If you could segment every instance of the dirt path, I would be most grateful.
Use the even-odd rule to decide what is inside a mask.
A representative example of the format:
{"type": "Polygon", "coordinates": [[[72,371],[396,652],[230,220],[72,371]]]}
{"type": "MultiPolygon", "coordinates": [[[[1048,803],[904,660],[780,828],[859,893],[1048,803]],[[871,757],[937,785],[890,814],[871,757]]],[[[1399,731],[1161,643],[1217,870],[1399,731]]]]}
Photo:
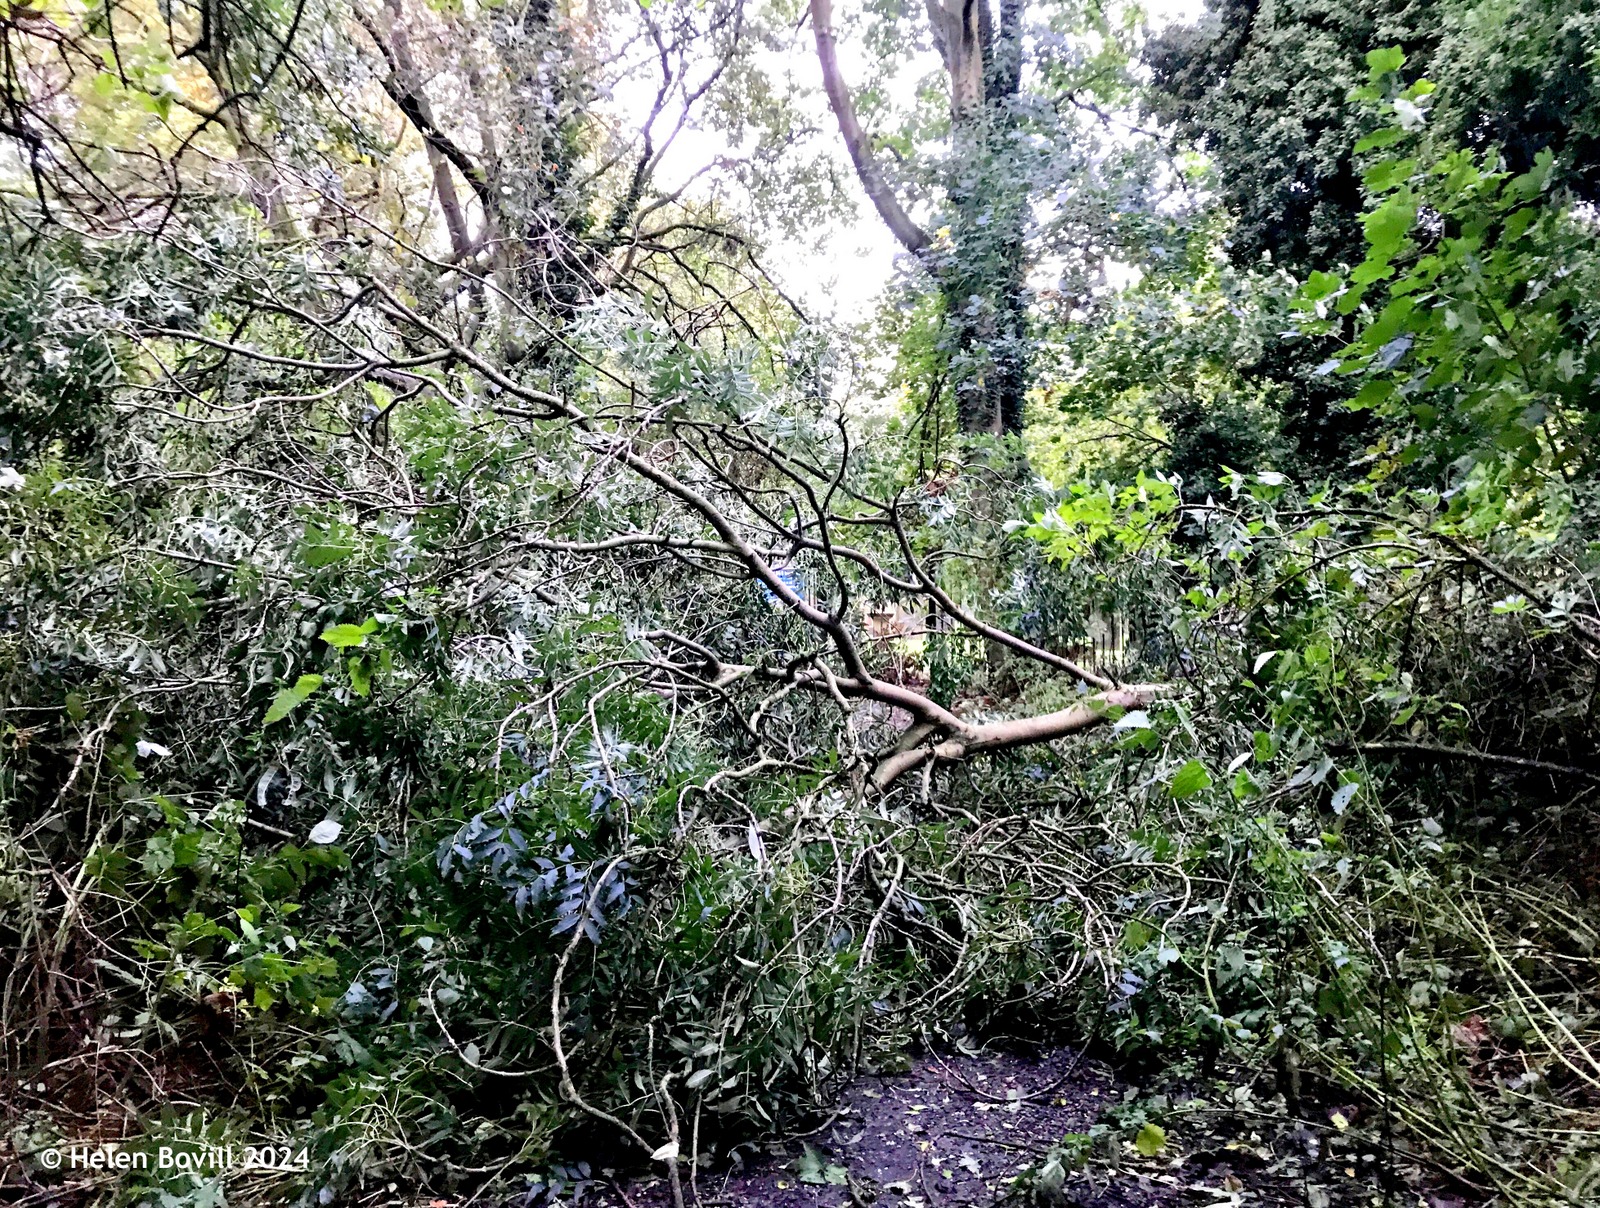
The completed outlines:
{"type": "MultiPolygon", "coordinates": [[[[1104,1068],[1062,1049],[1040,1059],[995,1055],[918,1058],[904,1075],[863,1077],[846,1089],[837,1118],[814,1135],[761,1149],[741,1146],[738,1158],[699,1173],[697,1190],[702,1204],[789,1208],[983,1208],[1006,1199],[1021,1203],[1016,1177],[1039,1166],[1071,1134],[1084,1135],[1125,1092],[1104,1068]]],[[[1156,1208],[1167,1205],[1300,1205],[1314,1208],[1381,1203],[1446,1207],[1461,1202],[1414,1192],[1385,1197],[1377,1190],[1376,1156],[1347,1150],[1304,1128],[1277,1130],[1269,1140],[1247,1129],[1240,1137],[1196,1127],[1160,1146],[1152,1132],[1142,1154],[1122,1127],[1081,1145],[1091,1156],[1085,1172],[1068,1157],[1055,1203],[1098,1208],[1156,1208]]],[[[608,1208],[670,1208],[672,1198],[664,1177],[599,1190],[593,1202],[608,1208]]]]}

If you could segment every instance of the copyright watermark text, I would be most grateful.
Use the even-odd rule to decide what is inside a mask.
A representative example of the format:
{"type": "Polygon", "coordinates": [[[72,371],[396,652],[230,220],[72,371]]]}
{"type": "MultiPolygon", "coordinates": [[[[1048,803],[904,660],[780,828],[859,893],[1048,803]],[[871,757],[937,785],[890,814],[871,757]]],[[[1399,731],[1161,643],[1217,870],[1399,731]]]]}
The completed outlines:
{"type": "Polygon", "coordinates": [[[311,1167],[307,1148],[285,1145],[208,1145],[136,1143],[64,1144],[39,1150],[34,1155],[35,1160],[44,1170],[125,1172],[160,1171],[211,1174],[244,1170],[307,1171],[311,1167]]]}

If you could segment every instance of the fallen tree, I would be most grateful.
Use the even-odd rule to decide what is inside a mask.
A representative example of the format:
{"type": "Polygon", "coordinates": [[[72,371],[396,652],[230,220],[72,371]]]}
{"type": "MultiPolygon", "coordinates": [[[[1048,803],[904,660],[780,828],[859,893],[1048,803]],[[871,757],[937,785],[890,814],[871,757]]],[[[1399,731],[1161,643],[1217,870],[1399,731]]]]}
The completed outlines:
{"type": "MultiPolygon", "coordinates": [[[[873,702],[904,712],[912,723],[885,748],[861,753],[850,769],[881,790],[915,769],[1062,739],[1156,699],[1160,684],[1125,684],[983,618],[940,583],[941,567],[980,552],[949,545],[919,557],[914,509],[927,484],[901,483],[893,495],[873,494],[857,480],[867,471],[882,478],[884,463],[866,458],[844,415],[805,417],[804,408],[828,409],[824,399],[772,399],[753,389],[743,398],[711,400],[692,388],[668,395],[563,338],[564,347],[587,364],[591,402],[527,384],[472,344],[472,335],[418,309],[381,281],[368,281],[316,312],[247,290],[249,306],[293,320],[298,341],[323,353],[288,357],[241,337],[226,340],[163,325],[140,333],[172,367],[168,378],[198,400],[234,361],[291,369],[319,385],[275,401],[309,403],[325,395],[324,381],[345,389],[362,380],[412,399],[431,392],[455,405],[463,396],[487,399],[485,410],[536,442],[564,441],[591,466],[582,487],[564,498],[561,514],[496,537],[506,545],[490,564],[516,556],[568,560],[559,577],[590,582],[596,561],[661,554],[715,578],[743,577],[815,634],[816,646],[778,660],[764,650],[720,648],[708,634],[722,619],[706,614],[693,635],[660,628],[648,634],[657,689],[692,696],[763,687],[780,696],[795,689],[834,700],[846,722],[855,702],[873,702]],[[923,692],[874,674],[862,649],[861,602],[886,596],[915,605],[935,631],[964,634],[1067,677],[1081,689],[1081,701],[1029,717],[961,717],[923,692]],[[562,525],[599,495],[619,490],[646,504],[656,518],[654,526],[611,525],[603,536],[581,539],[563,535],[562,525]],[[781,444],[765,420],[728,415],[743,407],[795,431],[781,444]],[[389,334],[390,353],[373,352],[370,334],[379,323],[389,334]],[[801,587],[794,572],[803,561],[821,582],[814,590],[801,587]]],[[[535,323],[544,322],[492,281],[441,263],[437,269],[535,323]]],[[[670,341],[658,354],[669,359],[696,355],[670,341]]],[[[759,717],[776,697],[771,694],[754,704],[759,717]]]]}

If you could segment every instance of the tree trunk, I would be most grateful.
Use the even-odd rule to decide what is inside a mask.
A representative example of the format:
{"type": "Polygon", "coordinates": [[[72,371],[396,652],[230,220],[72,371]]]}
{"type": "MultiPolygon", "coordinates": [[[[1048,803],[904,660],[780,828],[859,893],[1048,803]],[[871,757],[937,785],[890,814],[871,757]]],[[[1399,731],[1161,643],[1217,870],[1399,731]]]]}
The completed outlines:
{"type": "Polygon", "coordinates": [[[937,43],[944,57],[951,88],[952,133],[957,177],[950,190],[957,263],[942,284],[948,318],[958,421],[963,432],[999,434],[1021,433],[1031,351],[1024,295],[1026,271],[1024,237],[1028,201],[1026,186],[1007,170],[1007,156],[1015,121],[1012,107],[1020,87],[1022,0],[1001,0],[998,28],[990,19],[987,0],[926,0],[937,43]]]}
{"type": "Polygon", "coordinates": [[[960,429],[967,434],[1013,434],[1022,432],[1032,348],[1027,323],[1025,233],[1028,207],[1027,184],[1017,180],[1006,164],[1014,124],[1013,105],[1020,86],[1023,0],[1000,0],[998,26],[992,18],[988,0],[925,0],[933,38],[944,60],[949,81],[955,173],[949,192],[953,257],[928,258],[929,238],[911,221],[882,176],[837,65],[830,0],[811,0],[812,21],[825,88],[862,187],[901,245],[924,259],[945,302],[949,380],[960,429]]]}

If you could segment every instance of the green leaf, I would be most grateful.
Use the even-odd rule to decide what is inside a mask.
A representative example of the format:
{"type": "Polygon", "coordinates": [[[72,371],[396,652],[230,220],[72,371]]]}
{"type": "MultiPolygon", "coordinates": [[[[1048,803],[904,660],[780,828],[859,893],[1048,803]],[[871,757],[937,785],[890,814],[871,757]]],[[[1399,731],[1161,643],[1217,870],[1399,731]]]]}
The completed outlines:
{"type": "Polygon", "coordinates": [[[1170,783],[1169,790],[1173,798],[1180,800],[1194,796],[1212,784],[1212,778],[1204,764],[1199,759],[1190,759],[1175,775],[1170,783]]]}
{"type": "Polygon", "coordinates": [[[829,1185],[842,1186],[848,1183],[848,1172],[844,1167],[825,1163],[823,1155],[812,1146],[807,1144],[802,1155],[791,1166],[800,1182],[811,1185],[829,1185]]]}
{"type": "Polygon", "coordinates": [[[349,557],[356,551],[354,545],[334,544],[317,544],[304,547],[301,556],[307,566],[314,569],[325,567],[349,557]]]}
{"type": "Polygon", "coordinates": [[[1313,270],[1300,290],[1300,298],[1308,302],[1316,302],[1331,296],[1343,286],[1343,281],[1337,274],[1313,270]]]}
{"type": "Polygon", "coordinates": [[[1365,286],[1393,275],[1395,270],[1386,257],[1381,259],[1369,256],[1367,260],[1351,271],[1351,281],[1358,286],[1365,286]]]}
{"type": "MultiPolygon", "coordinates": [[[[1351,286],[1342,296],[1336,308],[1338,313],[1347,315],[1355,311],[1363,301],[1366,285],[1354,281],[1351,286]]],[[[1348,365],[1340,372],[1345,372],[1351,370],[1348,365]]]]}
{"type": "Polygon", "coordinates": [[[1385,379],[1379,379],[1368,382],[1346,405],[1350,410],[1366,410],[1383,404],[1394,394],[1396,387],[1392,381],[1385,379]]]}
{"type": "Polygon", "coordinates": [[[371,663],[367,658],[358,656],[348,660],[348,667],[352,689],[359,697],[369,697],[373,675],[371,663]]]}
{"type": "Polygon", "coordinates": [[[1384,160],[1370,168],[1363,174],[1363,184],[1373,192],[1382,193],[1388,192],[1408,180],[1416,172],[1417,160],[1410,158],[1384,160]]]}
{"type": "Polygon", "coordinates": [[[1395,193],[1364,217],[1363,222],[1367,241],[1372,248],[1371,257],[1387,259],[1397,250],[1414,223],[1417,209],[1417,198],[1407,189],[1395,193]]]}
{"type": "Polygon", "coordinates": [[[1274,755],[1276,746],[1271,734],[1258,730],[1253,733],[1253,753],[1255,761],[1259,764],[1268,762],[1274,755]]]}
{"type": "Polygon", "coordinates": [[[307,674],[299,677],[295,684],[291,687],[280,689],[276,695],[263,721],[263,726],[269,726],[286,717],[302,704],[313,693],[322,685],[323,676],[315,674],[307,674]]]}
{"type": "Polygon", "coordinates": [[[377,630],[377,620],[369,617],[359,626],[347,623],[330,626],[320,635],[322,641],[340,650],[364,645],[367,637],[377,630]]]}
{"type": "Polygon", "coordinates": [[[1161,1153],[1166,1145],[1166,1133],[1161,1126],[1148,1122],[1141,1127],[1135,1138],[1134,1144],[1139,1153],[1147,1158],[1154,1157],[1161,1153]]]}
{"type": "Polygon", "coordinates": [[[1357,141],[1354,148],[1355,154],[1362,154],[1366,152],[1391,146],[1403,138],[1405,132],[1398,126],[1381,127],[1357,141]]]}
{"type": "Polygon", "coordinates": [[[1369,67],[1374,76],[1399,71],[1407,59],[1401,47],[1393,46],[1371,50],[1367,53],[1366,60],[1369,67]]]}

